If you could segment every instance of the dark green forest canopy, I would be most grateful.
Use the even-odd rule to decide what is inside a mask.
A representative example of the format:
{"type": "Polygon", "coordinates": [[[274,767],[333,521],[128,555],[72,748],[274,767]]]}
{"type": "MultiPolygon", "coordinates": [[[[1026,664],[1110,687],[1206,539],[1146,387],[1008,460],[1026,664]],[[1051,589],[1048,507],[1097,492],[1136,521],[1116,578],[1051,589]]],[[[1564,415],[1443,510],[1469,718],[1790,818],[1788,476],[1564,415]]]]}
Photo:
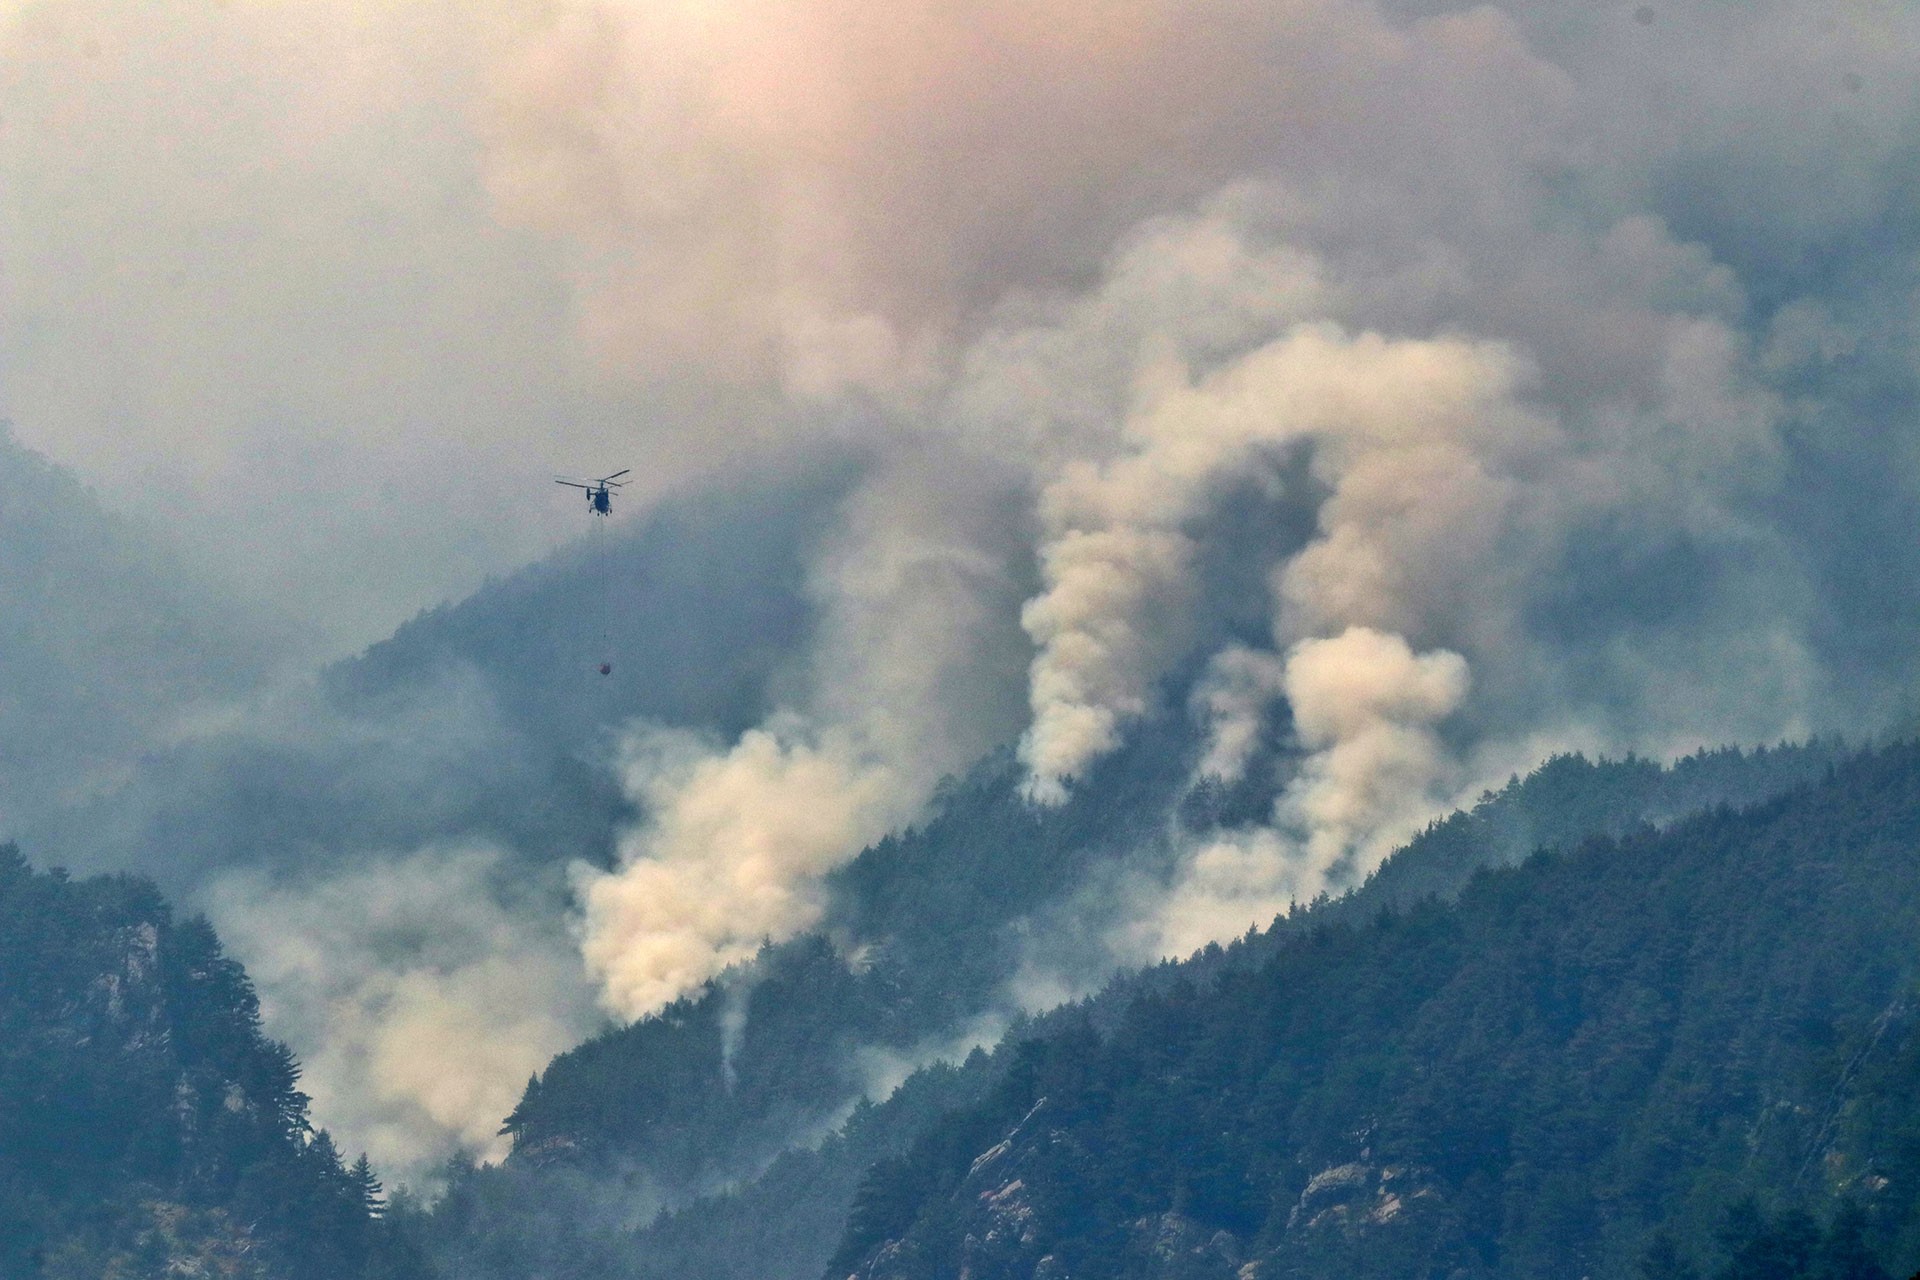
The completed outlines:
{"type": "MultiPolygon", "coordinates": [[[[457,1169],[445,1199],[430,1215],[409,1204],[383,1216],[379,1180],[363,1158],[348,1168],[326,1134],[312,1131],[291,1054],[263,1036],[253,987],[202,919],[178,921],[150,882],[35,872],[11,846],[0,854],[0,1275],[35,1280],[149,1275],[180,1265],[210,1274],[292,1280],[430,1276],[411,1239],[432,1249],[444,1274],[511,1278],[815,1275],[854,1208],[853,1243],[914,1220],[927,1194],[1004,1135],[1006,1099],[1046,1056],[1030,1045],[919,1073],[885,1105],[864,1105],[821,1145],[777,1154],[780,1141],[843,1104],[862,1046],[912,1043],[983,1007],[1016,960],[1014,925],[1155,828],[1183,772],[1163,742],[1090,781],[1083,804],[1043,820],[1016,801],[1014,772],[1003,758],[950,786],[928,824],[877,845],[839,880],[836,920],[879,944],[854,968],[823,934],[768,950],[745,988],[753,1033],[724,1053],[729,990],[577,1049],[539,1081],[507,1124],[524,1138],[520,1158],[504,1170],[457,1169]],[[652,1222],[607,1168],[580,1170],[570,1135],[598,1135],[604,1157],[632,1152],[630,1133],[685,1170],[774,1161],[759,1177],[652,1222]],[[531,1116],[558,1142],[542,1152],[531,1116]],[[646,1050],[638,1073],[627,1046],[646,1050]]],[[[1300,913],[1247,942],[1123,980],[1092,1004],[1031,1023],[1039,1044],[1071,1057],[1124,1045],[1149,1011],[1225,998],[1281,964],[1296,985],[1344,981],[1347,952],[1327,940],[1382,937],[1379,907],[1453,892],[1482,866],[1507,864],[1537,843],[1565,843],[1591,832],[1625,833],[1688,808],[1771,793],[1824,770],[1834,751],[1820,747],[1704,754],[1669,768],[1634,760],[1597,765],[1569,756],[1427,831],[1355,896],[1300,913]]],[[[1195,1222],[1251,1220],[1212,1183],[1180,1171],[1171,1200],[1195,1222]]],[[[1755,1209],[1754,1246],[1804,1252],[1835,1233],[1755,1209]]],[[[1204,817],[1260,807],[1245,797],[1197,795],[1186,804],[1204,817]]],[[[1153,1024],[1171,1047],[1200,1012],[1153,1024]]],[[[1870,1215],[1856,1235],[1880,1245],[1886,1224],[1870,1215]]],[[[1389,1021],[1398,1005],[1378,994],[1361,1002],[1389,1021]]]]}
{"type": "Polygon", "coordinates": [[[0,846],[0,1275],[10,1280],[107,1280],[158,1275],[214,1275],[280,1280],[426,1277],[425,1265],[378,1219],[380,1186],[364,1159],[345,1169],[326,1132],[311,1129],[294,1059],[285,1046],[263,1037],[254,988],[202,918],[177,921],[151,882],[122,876],[75,880],[60,871],[36,873],[15,846],[0,846]]]}
{"type": "MultiPolygon", "coordinates": [[[[796,1115],[830,1116],[857,1088],[862,1052],[875,1045],[909,1049],[1000,1000],[1032,929],[1070,925],[1071,891],[1123,856],[1143,866],[1141,844],[1164,835],[1167,806],[1179,803],[1188,824],[1246,821],[1267,811],[1271,790],[1203,788],[1180,798],[1190,769],[1176,724],[1161,725],[1087,781],[1065,811],[1037,812],[1020,800],[1015,762],[996,757],[947,787],[925,823],[880,842],[838,876],[832,921],[840,942],[816,934],[766,951],[740,982],[598,1038],[556,1059],[508,1121],[521,1143],[506,1167],[459,1171],[453,1191],[424,1228],[448,1273],[507,1280],[534,1273],[577,1278],[710,1276],[717,1280],[814,1280],[834,1250],[865,1166],[898,1155],[945,1110],[975,1101],[1005,1074],[1012,1053],[977,1054],[963,1067],[922,1073],[892,1100],[858,1108],[847,1126],[818,1146],[788,1152],[723,1195],[695,1198],[647,1228],[662,1185],[745,1162],[750,1171],[793,1135],[796,1115]],[[731,1056],[722,1058],[723,1023],[745,1013],[731,1056]],[[843,959],[848,939],[863,947],[857,973],[843,959]]],[[[1566,847],[1594,834],[1623,834],[1716,804],[1749,804],[1819,778],[1846,751],[1835,741],[1767,749],[1703,751],[1668,765],[1637,757],[1609,762],[1564,755],[1421,833],[1358,892],[1296,914],[1247,942],[1120,978],[1083,1008],[1027,1022],[1028,1035],[1083,1017],[1110,1033],[1139,994],[1213,982],[1226,970],[1256,967],[1303,932],[1342,920],[1365,925],[1382,907],[1457,894],[1479,868],[1516,863],[1539,846],[1566,847]]]]}
{"type": "Polygon", "coordinates": [[[1257,964],[1224,963],[1201,983],[1175,968],[1107,1030],[1083,1018],[1015,1048],[1005,1079],[986,1103],[950,1116],[867,1178],[831,1274],[869,1278],[972,1277],[1494,1277],[1749,1274],[1756,1258],[1783,1276],[1908,1274],[1920,1258],[1920,866],[1920,747],[1901,746],[1854,758],[1817,783],[1743,812],[1721,806],[1662,830],[1643,828],[1475,875],[1456,905],[1431,900],[1242,945],[1269,952],[1257,964]]]}
{"type": "MultiPolygon", "coordinates": [[[[754,965],[652,1017],[615,1028],[556,1058],[506,1121],[518,1158],[591,1167],[638,1163],[669,1185],[735,1178],[859,1095],[858,1049],[877,1045],[904,1052],[995,1009],[1022,963],[1028,935],[1073,924],[1045,919],[1049,911],[1072,914],[1074,891],[1121,865],[1151,872],[1166,836],[1166,813],[1184,805],[1189,822],[1265,813],[1274,785],[1188,791],[1191,746],[1183,721],[1149,724],[1056,810],[1036,810],[1020,796],[1021,771],[1009,752],[996,755],[945,787],[924,823],[879,842],[836,875],[829,930],[766,949],[754,965]],[[721,1072],[721,1026],[730,1015],[751,1029],[721,1072]],[[857,972],[842,959],[849,938],[864,949],[857,972]]],[[[1638,758],[1597,762],[1566,755],[1422,833],[1354,896],[1322,907],[1334,915],[1453,895],[1478,868],[1517,861],[1533,851],[1676,817],[1709,805],[1751,803],[1819,775],[1842,752],[1838,743],[1818,742],[1770,749],[1704,751],[1668,766],[1638,758]]]]}

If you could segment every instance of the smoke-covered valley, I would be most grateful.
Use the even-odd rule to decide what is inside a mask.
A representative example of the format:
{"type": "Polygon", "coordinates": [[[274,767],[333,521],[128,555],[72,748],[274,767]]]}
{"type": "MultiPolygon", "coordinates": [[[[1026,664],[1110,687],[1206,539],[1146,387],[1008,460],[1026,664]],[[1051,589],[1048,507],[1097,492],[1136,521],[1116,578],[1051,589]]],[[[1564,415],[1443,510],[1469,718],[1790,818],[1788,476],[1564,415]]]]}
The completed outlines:
{"type": "Polygon", "coordinates": [[[847,1067],[752,1120],[700,1190],[740,1177],[933,1058],[959,1058],[1019,1019],[1363,881],[1433,818],[1565,750],[1676,756],[1703,745],[1910,732],[1914,544],[1920,17],[1897,3],[1662,4],[914,0],[879,11],[842,0],[572,0],[465,11],[446,5],[40,2],[0,10],[0,497],[0,832],[36,861],[147,874],[214,923],[260,987],[268,1028],[300,1054],[318,1121],[414,1180],[457,1152],[503,1155],[502,1123],[556,1055],[691,1013],[724,1069],[778,989],[800,1005],[848,982],[847,1067]],[[549,475],[626,467],[636,478],[602,528],[549,475]],[[919,1001],[910,1017],[872,991],[894,967],[919,1001]],[[991,882],[930,900],[944,865],[991,882]],[[990,840],[1046,866],[981,855],[990,840]]]}

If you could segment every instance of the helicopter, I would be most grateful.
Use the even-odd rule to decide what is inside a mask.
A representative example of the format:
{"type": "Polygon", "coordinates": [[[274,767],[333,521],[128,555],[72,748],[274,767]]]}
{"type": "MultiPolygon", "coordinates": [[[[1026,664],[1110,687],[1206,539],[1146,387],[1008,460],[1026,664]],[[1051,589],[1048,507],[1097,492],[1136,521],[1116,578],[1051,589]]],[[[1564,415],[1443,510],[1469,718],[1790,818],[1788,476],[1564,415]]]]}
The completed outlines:
{"type": "Polygon", "coordinates": [[[611,515],[611,490],[623,487],[624,482],[618,478],[630,474],[630,469],[624,469],[609,476],[589,481],[579,481],[561,478],[557,478],[555,483],[584,490],[589,509],[594,514],[602,516],[611,515]]]}

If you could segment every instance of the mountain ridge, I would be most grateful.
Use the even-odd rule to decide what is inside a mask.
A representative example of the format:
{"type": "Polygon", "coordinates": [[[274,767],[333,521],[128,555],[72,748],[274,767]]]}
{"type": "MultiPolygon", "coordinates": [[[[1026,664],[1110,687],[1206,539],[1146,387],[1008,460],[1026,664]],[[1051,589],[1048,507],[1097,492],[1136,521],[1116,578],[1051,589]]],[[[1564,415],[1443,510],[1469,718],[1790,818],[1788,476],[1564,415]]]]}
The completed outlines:
{"type": "MultiPolygon", "coordinates": [[[[899,1155],[915,1130],[937,1118],[932,1093],[981,1091],[1006,1071],[1005,1054],[973,1054],[955,1081],[921,1092],[901,1107],[918,1119],[897,1120],[883,1101],[869,1107],[877,1118],[818,1148],[779,1155],[779,1130],[735,1172],[702,1175],[732,1190],[686,1199],[649,1229],[659,1187],[646,1187],[646,1161],[622,1160],[602,1097],[646,1092],[658,1099],[650,1113],[692,1151],[707,1155],[741,1097],[725,1085],[722,1023],[733,1000],[746,1018],[732,1066],[749,1095],[790,1073],[817,1097],[815,1130],[858,1093],[858,1080],[839,1076],[864,1043],[848,1027],[893,1034],[900,1049],[999,1005],[1005,979],[1018,967],[1016,910],[978,911],[971,897],[989,886],[1018,889],[997,867],[1077,887],[1100,862],[1100,844],[1041,857],[1036,816],[1017,796],[1018,770],[1004,755],[944,789],[948,811],[879,843],[835,877],[845,893],[872,895],[865,906],[842,903],[830,919],[849,932],[836,944],[826,933],[762,952],[772,980],[716,990],[592,1042],[598,1082],[582,1093],[582,1048],[556,1059],[529,1092],[509,1126],[529,1141],[502,1168],[462,1173],[463,1212],[496,1215],[488,1232],[510,1231],[520,1204],[600,1169],[590,1200],[612,1197],[626,1217],[604,1239],[600,1263],[554,1274],[661,1276],[690,1273],[767,1280],[767,1251],[721,1244],[726,1235],[808,1239],[806,1250],[782,1247],[779,1276],[811,1280],[824,1265],[865,1163],[899,1155]],[[874,939],[890,917],[897,928],[914,919],[936,936],[918,941],[919,974],[902,986],[884,953],[858,975],[845,966],[846,949],[855,938],[874,939]],[[795,974],[820,974],[819,1000],[796,1000],[795,974]],[[945,986],[947,1004],[912,1005],[917,984],[945,986]],[[920,1013],[887,1012],[887,1000],[906,1001],[920,1013]],[[936,878],[942,891],[921,900],[936,878]]],[[[1422,832],[1354,895],[1314,905],[1242,943],[1117,978],[1107,993],[1054,1014],[1012,1018],[1011,1040],[1080,1016],[1104,1028],[1120,1018],[1129,999],[1181,980],[1212,983],[1228,970],[1252,964],[1302,930],[1369,914],[1401,897],[1454,892],[1480,867],[1520,860],[1542,839],[1629,829],[1688,807],[1746,798],[1817,778],[1843,752],[1838,743],[1820,742],[1797,747],[1702,752],[1667,767],[1639,758],[1597,763],[1564,756],[1422,832]],[[1566,805],[1578,813],[1555,824],[1551,808],[1566,805]]],[[[1110,783],[1139,801],[1138,815],[1158,814],[1181,794],[1185,773],[1166,764],[1164,783],[1148,788],[1123,751],[1110,783]]],[[[1090,808],[1111,822],[1108,839],[1162,829],[1112,808],[1098,776],[1082,791],[1090,808]]],[[[457,1233],[436,1236],[475,1275],[497,1275],[457,1233]]],[[[1158,739],[1142,761],[1180,759],[1158,739]]],[[[571,1256],[581,1245],[569,1240],[548,1257],[571,1256]]],[[[1026,903],[1061,909],[1070,895],[1026,903]]],[[[525,1238],[541,1238],[542,1227],[527,1221],[525,1238]]],[[[896,965],[916,951],[892,949],[896,965]]]]}
{"type": "Polygon", "coordinates": [[[1477,873],[1456,906],[1433,900],[1363,919],[1315,921],[1251,966],[1225,965],[1211,985],[1184,984],[1141,995],[1111,1033],[1085,1021],[1023,1044],[990,1103],[945,1119],[905,1157],[868,1175],[833,1275],[895,1280],[964,1273],[985,1280],[1065,1276],[1200,1277],[1640,1275],[1660,1236],[1683,1268],[1726,1254],[1728,1268],[1795,1214],[1816,1210],[1906,1273],[1920,1262],[1920,1133],[1903,1101],[1920,1081],[1920,999],[1911,940],[1920,928],[1920,747],[1905,745],[1856,756],[1825,777],[1743,810],[1720,805],[1660,830],[1646,828],[1477,873]],[[1761,1197],[1739,1240],[1715,1242],[1746,1196],[1761,1197]]]}
{"type": "Polygon", "coordinates": [[[12,1280],[129,1280],[150,1274],[227,1276],[256,1280],[425,1280],[431,1269],[401,1235],[380,1220],[380,1185],[364,1158],[347,1168],[326,1132],[312,1127],[293,1054],[261,1033],[258,1002],[243,968],[226,955],[204,918],[177,919],[151,882],[126,875],[75,880],[62,871],[35,872],[14,845],[0,845],[0,1273],[12,1280]]]}

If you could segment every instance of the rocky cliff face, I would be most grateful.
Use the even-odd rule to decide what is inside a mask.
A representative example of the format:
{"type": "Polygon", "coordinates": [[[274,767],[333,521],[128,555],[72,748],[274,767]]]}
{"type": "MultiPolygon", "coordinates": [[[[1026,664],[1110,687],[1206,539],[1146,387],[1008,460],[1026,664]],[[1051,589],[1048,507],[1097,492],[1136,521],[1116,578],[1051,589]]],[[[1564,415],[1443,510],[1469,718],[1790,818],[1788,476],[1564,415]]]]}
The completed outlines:
{"type": "Polygon", "coordinates": [[[254,989],[203,920],[177,920],[152,884],[125,876],[82,880],[32,870],[14,848],[0,845],[0,1275],[9,1280],[117,1280],[156,1275],[226,1277],[236,1280],[352,1280],[378,1267],[394,1278],[417,1273],[369,1212],[377,1183],[344,1170],[328,1138],[310,1128],[292,1054],[262,1035],[254,989]]]}
{"type": "MultiPolygon", "coordinates": [[[[1139,1216],[1126,1224],[1123,1275],[1129,1280],[1263,1280],[1336,1274],[1302,1267],[1304,1259],[1330,1261],[1350,1252],[1419,1242],[1443,1226],[1447,1204],[1429,1169],[1374,1161],[1372,1151],[1362,1146],[1356,1158],[1315,1172],[1287,1211],[1283,1231],[1239,1233],[1202,1221],[1177,1207],[1139,1216]]],[[[1050,1123],[1048,1100],[1043,1098],[998,1142],[978,1155],[948,1200],[954,1221],[951,1256],[939,1260],[930,1240],[911,1234],[885,1242],[845,1280],[917,1280],[931,1273],[956,1275],[957,1280],[1082,1280],[1067,1261],[1046,1246],[1042,1224],[1049,1171],[1063,1164],[1084,1166],[1098,1157],[1072,1130],[1050,1123]]]]}
{"type": "MultiPolygon", "coordinates": [[[[976,1156],[949,1200],[965,1224],[955,1261],[959,1274],[970,1278],[1011,1273],[1053,1277],[1058,1269],[1057,1259],[1037,1249],[1036,1214],[1027,1181],[1037,1170],[1037,1151],[1070,1142],[1068,1135],[1048,1123],[1048,1100],[1042,1097],[1003,1139],[976,1156]]],[[[910,1280],[924,1273],[930,1251],[923,1242],[902,1238],[885,1241],[848,1280],[910,1280]]]]}

